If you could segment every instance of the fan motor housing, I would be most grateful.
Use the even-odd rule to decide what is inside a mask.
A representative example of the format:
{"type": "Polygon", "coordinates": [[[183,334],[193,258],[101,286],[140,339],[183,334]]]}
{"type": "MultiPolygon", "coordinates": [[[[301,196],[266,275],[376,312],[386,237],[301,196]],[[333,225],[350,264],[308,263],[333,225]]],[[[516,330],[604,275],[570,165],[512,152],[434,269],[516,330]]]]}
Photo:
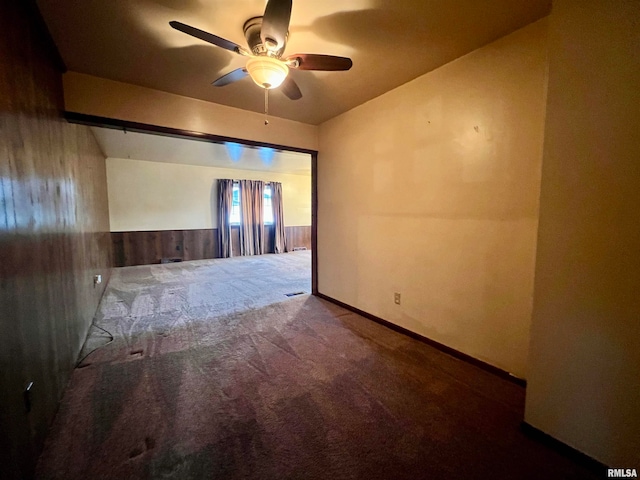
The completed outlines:
{"type": "Polygon", "coordinates": [[[286,40],[288,37],[288,31],[284,44],[280,49],[274,51],[267,48],[262,41],[261,36],[262,21],[264,17],[260,16],[258,17],[253,17],[246,21],[243,27],[245,38],[250,49],[253,54],[259,56],[269,55],[278,58],[282,56],[286,46],[286,40]]]}

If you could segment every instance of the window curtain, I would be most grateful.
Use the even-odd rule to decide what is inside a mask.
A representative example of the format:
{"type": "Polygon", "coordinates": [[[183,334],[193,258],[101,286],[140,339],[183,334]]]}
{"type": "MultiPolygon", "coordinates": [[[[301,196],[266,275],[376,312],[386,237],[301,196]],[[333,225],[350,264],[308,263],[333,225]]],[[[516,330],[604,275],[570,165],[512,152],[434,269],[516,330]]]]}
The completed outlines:
{"type": "Polygon", "coordinates": [[[271,197],[273,213],[274,241],[274,253],[284,253],[287,249],[283,210],[282,185],[280,182],[271,182],[271,197]]]}
{"type": "Polygon", "coordinates": [[[240,212],[240,255],[258,255],[264,253],[264,187],[265,183],[261,181],[247,180],[239,180],[240,212]]]}
{"type": "Polygon", "coordinates": [[[232,208],[233,194],[233,180],[229,179],[218,179],[218,186],[218,255],[222,258],[232,257],[231,230],[231,226],[230,217],[232,208]]]}

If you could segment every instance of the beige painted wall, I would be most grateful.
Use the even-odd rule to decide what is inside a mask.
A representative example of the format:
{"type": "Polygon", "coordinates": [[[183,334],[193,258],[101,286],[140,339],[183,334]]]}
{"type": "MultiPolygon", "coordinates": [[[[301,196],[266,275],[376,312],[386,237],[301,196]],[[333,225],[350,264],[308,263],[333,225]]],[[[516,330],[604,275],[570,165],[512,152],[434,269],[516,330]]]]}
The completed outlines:
{"type": "Polygon", "coordinates": [[[63,77],[65,109],[72,112],[130,121],[242,139],[312,150],[317,150],[317,126],[270,116],[268,127],[264,125],[264,115],[239,109],[147,88],[74,72],[67,72],[63,77]]]}
{"type": "Polygon", "coordinates": [[[550,62],[534,304],[531,334],[530,375],[527,391],[525,420],[534,426],[612,467],[640,468],[640,139],[638,132],[640,122],[640,27],[640,1],[592,0],[582,2],[555,0],[550,25],[550,62]]]}
{"type": "Polygon", "coordinates": [[[311,225],[311,180],[310,176],[163,163],[113,158],[107,158],[107,177],[111,231],[133,231],[217,228],[217,186],[216,179],[223,178],[262,180],[282,182],[283,188],[285,226],[311,225]]]}
{"type": "Polygon", "coordinates": [[[321,125],[318,171],[318,267],[320,292],[497,366],[525,377],[530,325],[541,161],[546,75],[546,20],[542,20],[404,85],[321,125]],[[394,292],[402,293],[402,305],[394,305],[394,292]]]}

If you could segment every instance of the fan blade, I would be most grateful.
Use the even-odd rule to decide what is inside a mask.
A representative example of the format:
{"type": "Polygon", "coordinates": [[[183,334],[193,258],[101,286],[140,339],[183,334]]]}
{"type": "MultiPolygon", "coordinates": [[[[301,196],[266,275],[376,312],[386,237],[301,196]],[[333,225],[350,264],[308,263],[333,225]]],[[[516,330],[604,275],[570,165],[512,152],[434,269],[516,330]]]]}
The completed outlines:
{"type": "Polygon", "coordinates": [[[285,61],[293,61],[297,63],[297,66],[293,64],[293,68],[303,70],[332,71],[342,71],[349,70],[353,64],[351,58],[328,55],[314,54],[295,54],[287,57],[285,61]]]}
{"type": "Polygon", "coordinates": [[[282,49],[285,45],[289,28],[292,6],[292,0],[268,0],[263,17],[261,31],[261,37],[262,41],[267,48],[274,51],[282,49]]]}
{"type": "Polygon", "coordinates": [[[282,91],[289,99],[293,100],[297,100],[301,98],[302,94],[298,86],[294,80],[293,80],[289,74],[285,79],[281,86],[282,91]]]}
{"type": "Polygon", "coordinates": [[[244,55],[249,55],[247,51],[235,43],[202,30],[190,26],[177,21],[171,21],[169,23],[171,27],[182,32],[209,43],[236,53],[244,55]]]}
{"type": "Polygon", "coordinates": [[[239,68],[232,71],[215,80],[212,85],[216,87],[220,87],[225,86],[231,83],[244,79],[248,74],[247,70],[244,68],[239,68]]]}

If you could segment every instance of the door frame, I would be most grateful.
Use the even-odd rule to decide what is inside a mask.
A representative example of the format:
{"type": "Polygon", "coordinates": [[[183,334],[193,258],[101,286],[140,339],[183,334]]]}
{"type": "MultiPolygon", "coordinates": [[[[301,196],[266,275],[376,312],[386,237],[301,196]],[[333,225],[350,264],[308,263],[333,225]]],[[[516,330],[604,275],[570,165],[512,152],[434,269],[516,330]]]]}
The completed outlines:
{"type": "Polygon", "coordinates": [[[313,295],[318,294],[317,255],[317,169],[318,151],[314,150],[231,137],[156,125],[135,122],[72,112],[64,112],[65,119],[70,123],[142,133],[201,141],[205,142],[221,144],[230,142],[252,147],[266,147],[278,150],[309,154],[311,158],[311,188],[312,192],[311,205],[311,236],[312,258],[311,272],[312,290],[313,295]]]}

